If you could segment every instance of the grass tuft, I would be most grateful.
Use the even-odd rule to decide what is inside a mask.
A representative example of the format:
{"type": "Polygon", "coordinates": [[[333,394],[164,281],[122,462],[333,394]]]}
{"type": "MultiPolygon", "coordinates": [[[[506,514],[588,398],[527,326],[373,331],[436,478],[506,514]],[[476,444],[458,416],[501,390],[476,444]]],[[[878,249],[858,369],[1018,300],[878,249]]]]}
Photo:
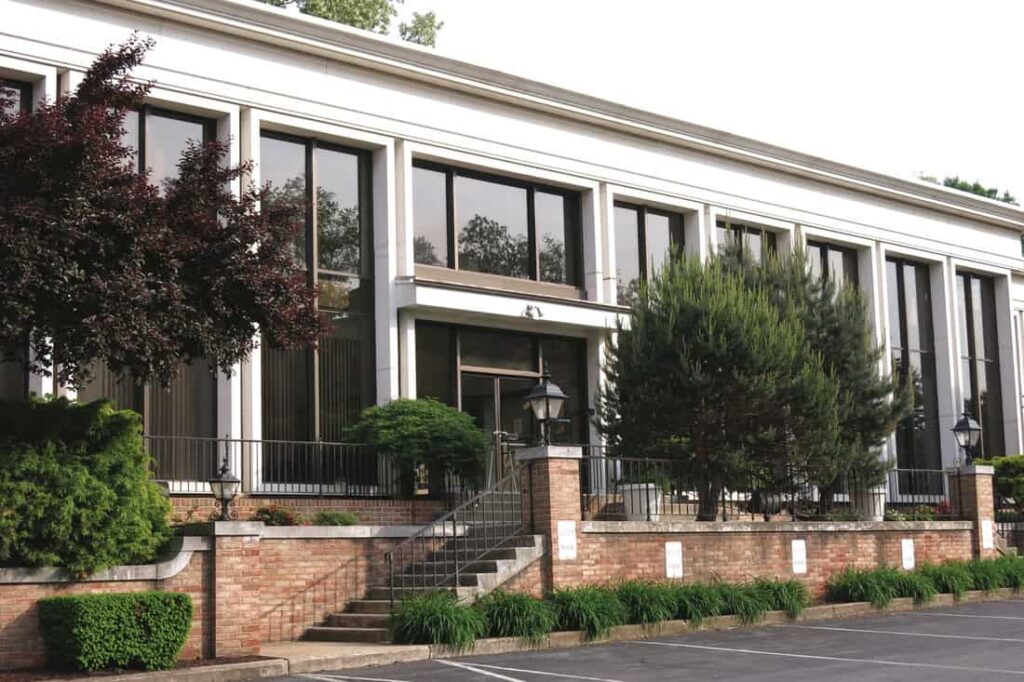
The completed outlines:
{"type": "Polygon", "coordinates": [[[707,618],[721,615],[724,608],[724,602],[718,589],[712,585],[696,583],[697,584],[673,585],[675,605],[675,618],[689,621],[697,626],[707,618]]]}
{"type": "Polygon", "coordinates": [[[968,561],[963,564],[966,571],[970,576],[972,581],[973,589],[988,592],[994,591],[1002,586],[1003,572],[994,560],[980,560],[977,559],[968,561]]]}
{"type": "Polygon", "coordinates": [[[760,578],[755,580],[752,588],[769,606],[769,610],[778,611],[784,611],[790,619],[796,619],[811,603],[810,595],[805,585],[797,580],[773,580],[760,578]]]}
{"type": "Polygon", "coordinates": [[[407,644],[431,644],[448,645],[459,652],[471,647],[477,638],[482,637],[487,631],[487,623],[480,610],[458,603],[455,595],[449,592],[435,592],[403,598],[398,604],[392,616],[395,642],[407,644]]]}
{"type": "Polygon", "coordinates": [[[488,636],[495,637],[516,637],[532,643],[541,641],[552,632],[556,624],[556,614],[550,604],[521,593],[513,593],[497,590],[486,595],[476,602],[475,606],[483,615],[486,621],[488,636]]]}
{"type": "Polygon", "coordinates": [[[950,561],[939,565],[925,563],[916,570],[921,575],[930,580],[939,593],[952,594],[956,601],[961,600],[967,591],[973,588],[973,579],[962,563],[950,561]]]}
{"type": "Polygon", "coordinates": [[[846,567],[841,571],[832,575],[826,583],[826,600],[832,602],[869,602],[877,608],[884,608],[897,596],[893,582],[877,570],[858,570],[851,567],[846,567]]]}
{"type": "Polygon", "coordinates": [[[648,625],[672,619],[676,612],[676,596],[675,591],[671,585],[664,583],[657,583],[649,581],[635,580],[622,583],[616,589],[617,595],[626,610],[627,623],[648,625]]]}
{"type": "Polygon", "coordinates": [[[556,613],[559,630],[583,630],[590,639],[602,637],[613,627],[624,624],[626,620],[626,610],[615,591],[611,589],[593,586],[558,589],[549,595],[549,600],[556,613]]]}
{"type": "Polygon", "coordinates": [[[766,597],[749,584],[717,583],[713,585],[718,591],[723,604],[722,615],[736,615],[742,624],[749,625],[754,624],[763,619],[765,614],[771,609],[771,605],[766,597]]]}

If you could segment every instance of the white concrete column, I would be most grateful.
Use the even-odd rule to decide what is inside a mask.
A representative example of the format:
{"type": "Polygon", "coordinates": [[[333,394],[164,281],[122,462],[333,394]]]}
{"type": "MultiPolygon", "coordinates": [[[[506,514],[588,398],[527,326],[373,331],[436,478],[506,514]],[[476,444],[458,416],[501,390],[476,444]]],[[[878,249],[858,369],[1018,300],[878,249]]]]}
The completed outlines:
{"type": "Polygon", "coordinates": [[[399,341],[400,393],[402,397],[413,399],[417,398],[417,385],[415,315],[409,310],[399,310],[399,341]]]}
{"type": "Polygon", "coordinates": [[[697,258],[702,261],[706,261],[710,253],[707,233],[708,229],[706,206],[698,210],[683,212],[684,234],[684,253],[688,256],[697,258]]]}
{"type": "Polygon", "coordinates": [[[597,224],[603,253],[602,256],[603,270],[600,274],[603,278],[603,286],[597,287],[601,290],[602,296],[598,301],[613,304],[617,303],[616,259],[614,213],[614,196],[606,183],[600,183],[597,194],[596,209],[598,216],[597,224]]]}
{"type": "Polygon", "coordinates": [[[398,277],[415,276],[415,262],[414,241],[415,237],[414,224],[413,177],[412,155],[407,141],[399,139],[395,144],[395,180],[396,196],[397,272],[398,277]]]}
{"type": "Polygon", "coordinates": [[[398,272],[398,245],[395,156],[394,144],[390,142],[374,151],[372,162],[374,275],[377,403],[382,404],[400,396],[399,374],[399,342],[396,279],[398,272]]]}
{"type": "Polygon", "coordinates": [[[949,258],[943,258],[940,262],[931,264],[929,269],[932,298],[938,413],[938,428],[940,435],[943,467],[953,466],[957,456],[958,446],[951,430],[959,416],[963,393],[960,389],[958,326],[956,322],[958,314],[955,292],[955,278],[949,258]]]}
{"type": "MultiPolygon", "coordinates": [[[[235,439],[242,438],[241,363],[236,363],[230,370],[230,374],[218,371],[216,382],[216,411],[217,436],[235,439]]],[[[218,141],[228,144],[228,163],[232,166],[236,166],[240,163],[242,156],[241,128],[242,124],[241,115],[238,110],[234,110],[216,119],[216,134],[218,141]]],[[[239,475],[242,470],[240,449],[234,448],[231,465],[234,472],[239,475]]],[[[232,183],[231,190],[236,197],[241,196],[241,180],[232,183]]],[[[247,151],[251,151],[251,138],[246,145],[247,151]]]]}
{"type": "Polygon", "coordinates": [[[603,302],[607,301],[604,286],[604,258],[605,242],[602,215],[601,191],[599,186],[596,190],[581,192],[581,221],[583,286],[585,287],[587,300],[595,302],[603,302]]]}
{"type": "Polygon", "coordinates": [[[997,328],[1000,371],[1004,437],[1004,447],[1007,454],[1014,454],[1020,451],[1021,435],[1020,417],[1021,413],[1021,389],[1016,369],[1015,333],[1015,320],[1011,297],[1012,280],[1009,274],[994,278],[994,290],[997,321],[997,328]]]}

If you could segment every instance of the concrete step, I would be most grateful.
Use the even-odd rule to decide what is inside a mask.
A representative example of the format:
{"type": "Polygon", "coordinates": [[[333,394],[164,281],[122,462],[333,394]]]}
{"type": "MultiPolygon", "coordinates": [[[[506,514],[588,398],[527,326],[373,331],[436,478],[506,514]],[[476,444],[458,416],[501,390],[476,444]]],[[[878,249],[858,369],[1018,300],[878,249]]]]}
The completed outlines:
{"type": "MultiPolygon", "coordinates": [[[[395,599],[397,600],[407,596],[448,589],[446,586],[420,586],[416,587],[403,587],[395,589],[395,599]]],[[[389,586],[376,586],[368,588],[367,597],[372,600],[389,600],[390,590],[389,586]]]]}
{"type": "Polygon", "coordinates": [[[389,628],[334,627],[326,626],[318,626],[307,629],[305,639],[312,641],[343,642],[386,643],[391,641],[391,633],[389,628]]]}
{"type": "Polygon", "coordinates": [[[391,617],[389,613],[350,613],[346,612],[329,614],[326,621],[326,626],[336,628],[374,629],[379,628],[388,629],[391,625],[391,617]]]}
{"type": "MultiPolygon", "coordinates": [[[[425,575],[436,574],[441,575],[454,572],[456,564],[453,560],[439,562],[428,561],[414,564],[400,574],[408,574],[425,575]]],[[[485,560],[466,563],[460,560],[458,564],[460,573],[492,573],[498,571],[498,560],[485,560]]]]}
{"type": "Polygon", "coordinates": [[[390,614],[391,610],[391,603],[389,599],[380,600],[362,599],[349,602],[347,612],[355,614],[390,614]]]}
{"type": "MultiPolygon", "coordinates": [[[[508,560],[514,560],[517,558],[516,547],[502,547],[488,551],[478,558],[477,561],[508,560]]],[[[467,552],[463,550],[457,551],[448,549],[435,552],[430,555],[428,561],[438,563],[448,562],[450,566],[458,556],[460,562],[465,561],[467,552]]]]}

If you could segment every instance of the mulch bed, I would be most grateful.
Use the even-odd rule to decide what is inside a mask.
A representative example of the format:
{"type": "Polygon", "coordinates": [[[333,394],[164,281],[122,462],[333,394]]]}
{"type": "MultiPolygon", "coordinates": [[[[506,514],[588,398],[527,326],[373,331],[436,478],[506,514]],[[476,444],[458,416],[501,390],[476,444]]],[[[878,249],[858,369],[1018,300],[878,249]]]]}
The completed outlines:
{"type": "MultiPolygon", "coordinates": [[[[99,679],[129,673],[135,673],[146,672],[137,669],[125,670],[103,671],[88,673],[80,673],[34,669],[27,670],[0,671],[0,682],[31,682],[62,679],[99,679]]],[[[240,663],[271,659],[267,657],[255,656],[247,656],[243,657],[226,657],[178,662],[174,669],[183,669],[230,663],[240,663]]]]}

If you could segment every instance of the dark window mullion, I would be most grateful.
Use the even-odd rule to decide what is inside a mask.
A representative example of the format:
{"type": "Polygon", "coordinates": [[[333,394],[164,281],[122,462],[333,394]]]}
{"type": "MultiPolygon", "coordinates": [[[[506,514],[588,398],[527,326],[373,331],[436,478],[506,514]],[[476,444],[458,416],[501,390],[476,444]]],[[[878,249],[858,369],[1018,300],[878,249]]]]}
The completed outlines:
{"type": "Polygon", "coordinates": [[[458,230],[456,224],[456,211],[454,186],[455,178],[455,172],[451,169],[445,169],[446,185],[446,215],[448,235],[448,267],[452,269],[459,269],[458,254],[458,230]]]}
{"type": "Polygon", "coordinates": [[[528,250],[530,255],[529,272],[529,279],[536,281],[540,279],[539,246],[537,236],[537,230],[535,210],[535,198],[534,194],[535,190],[531,185],[526,188],[527,194],[527,220],[528,242],[528,250]]]}
{"type": "Polygon", "coordinates": [[[638,249],[637,249],[640,261],[640,273],[642,281],[647,281],[649,276],[648,267],[648,260],[646,233],[646,208],[640,205],[637,209],[638,249]]]}
{"type": "MultiPolygon", "coordinates": [[[[317,178],[316,157],[315,153],[316,145],[315,140],[306,140],[306,147],[306,263],[308,278],[314,288],[319,282],[317,245],[317,203],[316,198],[317,178]]],[[[315,347],[307,350],[310,355],[309,370],[310,375],[309,411],[313,436],[314,440],[320,440],[321,430],[319,414],[319,355],[315,347]]]]}

